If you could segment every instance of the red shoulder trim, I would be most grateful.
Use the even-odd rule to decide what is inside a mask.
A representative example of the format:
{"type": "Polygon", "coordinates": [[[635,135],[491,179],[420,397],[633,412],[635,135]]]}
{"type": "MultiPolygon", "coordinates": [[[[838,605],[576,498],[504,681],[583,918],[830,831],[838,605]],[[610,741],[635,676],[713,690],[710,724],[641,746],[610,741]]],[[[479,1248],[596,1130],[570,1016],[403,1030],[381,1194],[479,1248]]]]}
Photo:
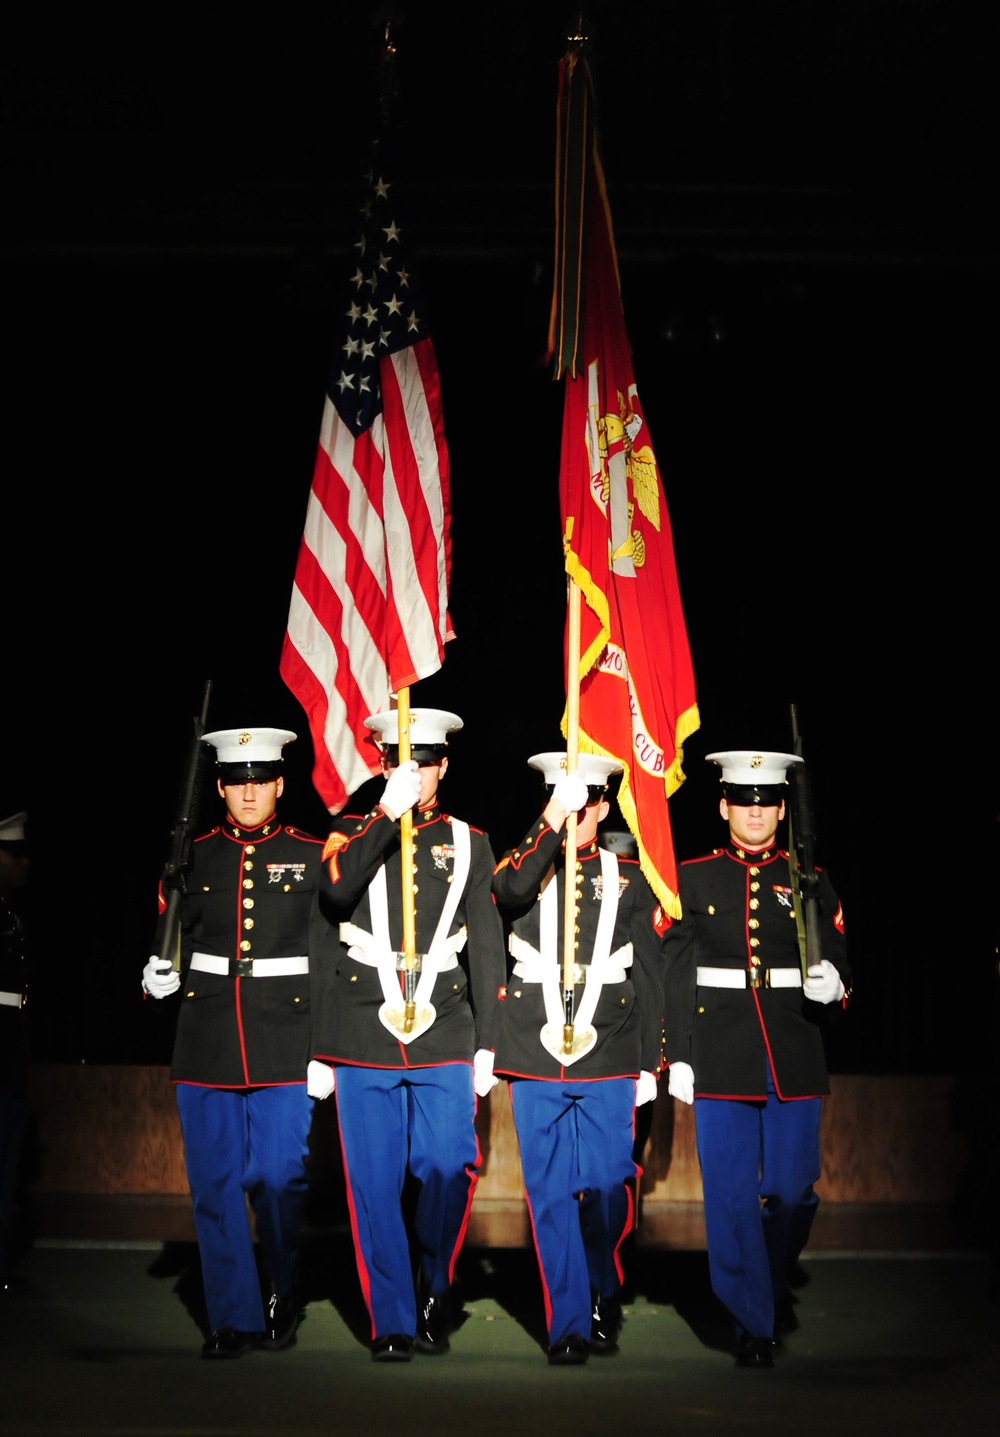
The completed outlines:
{"type": "Polygon", "coordinates": [[[683,860],[680,866],[683,867],[716,859],[723,855],[723,850],[720,848],[714,850],[710,853],[699,857],[683,860]]]}

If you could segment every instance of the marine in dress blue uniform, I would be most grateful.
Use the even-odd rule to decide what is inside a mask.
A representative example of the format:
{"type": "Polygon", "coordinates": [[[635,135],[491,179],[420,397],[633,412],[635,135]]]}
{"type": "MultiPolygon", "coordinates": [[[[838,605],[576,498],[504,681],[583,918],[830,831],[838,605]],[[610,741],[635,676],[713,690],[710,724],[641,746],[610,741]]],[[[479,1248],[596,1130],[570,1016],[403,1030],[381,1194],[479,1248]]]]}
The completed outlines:
{"type": "Polygon", "coordinates": [[[282,748],[296,736],[283,729],[243,728],[205,734],[204,741],[216,750],[217,787],[227,806],[225,821],[194,841],[192,864],[182,905],[181,972],[154,956],[144,971],[144,990],[157,999],[180,993],[171,1071],[181,1122],[210,1332],[202,1352],[205,1357],[237,1357],[254,1347],[281,1349],[293,1342],[300,1310],[295,1293],[300,1224],[307,1188],[305,1160],[313,1105],[307,1090],[307,1066],[312,1053],[310,970],[318,946],[329,941],[325,924],[313,918],[313,898],[320,872],[323,840],[280,823],[274,808],[283,791],[282,748]],[[246,1210],[248,1197],[253,1211],[263,1270],[263,1287],[246,1210]]]}
{"type": "Polygon", "coordinates": [[[14,1215],[19,1161],[27,1115],[29,1059],[27,947],[25,929],[17,907],[19,894],[27,882],[29,862],[26,833],[27,812],[21,811],[0,820],[0,1299],[21,1290],[24,1282],[13,1274],[17,1251],[14,1215]]]}
{"type": "Polygon", "coordinates": [[[567,775],[565,753],[536,754],[529,763],[543,772],[551,793],[539,820],[498,865],[493,885],[498,904],[510,923],[509,950],[514,963],[504,989],[495,1070],[508,1079],[534,1241],[543,1287],[550,1363],[579,1365],[591,1354],[616,1351],[621,1320],[621,1244],[633,1226],[639,1169],[634,1157],[636,1106],[655,1097],[663,1042],[663,913],[637,862],[599,848],[596,831],[608,812],[607,781],[622,765],[599,756],[579,755],[577,772],[567,775]],[[576,815],[576,924],[571,1051],[565,1052],[564,935],[566,824],[570,812],[576,815]]]}
{"type": "Polygon", "coordinates": [[[416,1352],[446,1353],[453,1324],[452,1283],[475,1189],[480,1156],[475,1126],[476,1103],[497,1081],[492,1072],[498,995],[506,973],[502,924],[491,893],[494,856],[487,835],[441,810],[437,786],[447,769],[446,736],[464,726],[457,714],[419,706],[410,713],[410,758],[400,763],[397,710],[371,715],[366,723],[379,737],[386,783],[379,805],[366,814],[343,817],[327,841],[320,885],[321,906],[340,939],[335,959],[325,965],[314,1058],[332,1069],[357,1267],[371,1321],[372,1356],[375,1361],[406,1361],[416,1352]],[[412,895],[416,967],[405,973],[401,817],[410,813],[412,895]],[[417,1183],[411,1224],[401,1201],[408,1173],[417,1183]],[[414,1014],[410,1028],[406,1022],[407,980],[414,1014]]]}
{"type": "Polygon", "coordinates": [[[783,1321],[791,1323],[786,1276],[805,1242],[818,1200],[813,1185],[820,1175],[819,1100],[830,1091],[820,1021],[825,1005],[845,1005],[850,987],[842,909],[827,874],[818,874],[822,959],[803,973],[796,917],[799,896],[793,886],[788,852],[777,847],[777,825],[784,816],[788,768],[801,760],[796,755],[739,750],[707,755],[722,768],[721,813],[730,830],[728,845],[679,867],[679,895],[683,914],[666,931],[669,1092],[694,1106],[697,1149],[702,1173],[708,1255],[713,1290],[734,1318],[739,1366],[773,1367],[773,1347],[783,1321]]]}

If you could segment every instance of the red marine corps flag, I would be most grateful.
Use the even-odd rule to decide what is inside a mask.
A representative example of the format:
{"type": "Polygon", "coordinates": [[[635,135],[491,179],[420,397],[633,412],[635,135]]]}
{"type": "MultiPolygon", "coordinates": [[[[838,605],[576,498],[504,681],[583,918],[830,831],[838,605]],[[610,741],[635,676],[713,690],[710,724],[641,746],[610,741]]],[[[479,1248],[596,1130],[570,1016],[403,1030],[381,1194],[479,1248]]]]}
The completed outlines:
{"type": "MultiPolygon", "coordinates": [[[[560,66],[557,149],[557,247],[551,340],[556,379],[566,374],[561,475],[561,507],[567,575],[580,591],[578,749],[614,757],[625,766],[617,801],[637,844],[641,866],[666,912],[680,917],[675,863],[667,800],[682,782],[683,742],[700,727],[693,672],[676,571],[671,530],[660,473],[635,383],[624,319],[611,220],[596,140],[591,79],[581,42],[575,42],[560,66]]],[[[573,661],[573,624],[566,650],[573,661]]],[[[572,720],[572,705],[568,705],[563,732],[572,720]]]]}
{"type": "Polygon", "coordinates": [[[453,637],[447,608],[450,573],[450,480],[436,359],[414,275],[405,260],[393,178],[377,145],[364,192],[355,260],[328,389],[280,664],[280,674],[308,715],[315,755],[314,786],[332,814],[340,811],[354,791],[379,769],[379,757],[363,719],[390,706],[390,696],[441,668],[445,642],[453,637]]]}

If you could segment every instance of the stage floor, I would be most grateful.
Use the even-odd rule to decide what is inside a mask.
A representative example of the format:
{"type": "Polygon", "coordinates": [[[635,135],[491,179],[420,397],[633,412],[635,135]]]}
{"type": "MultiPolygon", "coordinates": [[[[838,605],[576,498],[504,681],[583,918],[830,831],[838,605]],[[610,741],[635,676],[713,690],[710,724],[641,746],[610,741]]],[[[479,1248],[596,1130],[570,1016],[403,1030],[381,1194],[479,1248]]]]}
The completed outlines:
{"type": "Polygon", "coordinates": [[[533,1256],[526,1248],[465,1246],[457,1282],[464,1313],[448,1354],[387,1366],[370,1362],[368,1327],[347,1234],[307,1235],[303,1257],[305,1317],[295,1345],[283,1353],[254,1352],[235,1362],[201,1361],[201,1282],[196,1248],[186,1241],[40,1239],[19,1264],[26,1289],[0,1301],[4,1437],[399,1437],[602,1437],[624,1430],[650,1431],[657,1437],[711,1437],[725,1433],[866,1437],[898,1430],[910,1437],[995,1434],[1000,1402],[1000,1307],[985,1254],[953,1252],[850,1255],[830,1248],[807,1253],[797,1297],[798,1330],[785,1339],[771,1371],[745,1371],[734,1367],[728,1322],[711,1295],[704,1252],[643,1244],[626,1251],[625,1321],[619,1353],[576,1368],[552,1368],[545,1362],[542,1295],[533,1256]]]}

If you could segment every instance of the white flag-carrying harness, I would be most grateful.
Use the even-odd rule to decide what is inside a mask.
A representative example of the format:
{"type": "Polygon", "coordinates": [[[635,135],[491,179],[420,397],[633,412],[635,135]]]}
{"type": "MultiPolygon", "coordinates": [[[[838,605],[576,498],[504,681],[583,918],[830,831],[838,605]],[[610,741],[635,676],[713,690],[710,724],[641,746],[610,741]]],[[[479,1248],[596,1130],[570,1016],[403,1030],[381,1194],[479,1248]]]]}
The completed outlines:
{"type": "Polygon", "coordinates": [[[385,864],[379,866],[368,887],[372,930],[371,934],[348,921],[340,925],[340,940],[350,944],[348,955],[355,960],[377,969],[385,1000],[379,1011],[379,1020],[400,1042],[408,1043],[431,1027],[437,1015],[430,1000],[437,974],[458,967],[457,955],[467,942],[467,929],[463,926],[455,935],[449,932],[466,885],[471,863],[471,847],[468,823],[452,818],[451,823],[454,842],[454,857],[451,882],[428,952],[421,956],[420,973],[414,994],[415,1016],[409,1032],[404,1027],[405,1004],[398,977],[397,955],[390,940],[385,864]]]}
{"type": "Polygon", "coordinates": [[[624,981],[633,957],[631,942],[610,953],[619,903],[619,871],[617,857],[607,850],[599,849],[602,878],[601,909],[592,953],[587,968],[582,1000],[574,1013],[574,1031],[577,1040],[570,1054],[563,1049],[564,1015],[561,986],[562,966],[558,954],[558,911],[557,884],[551,880],[544,889],[539,904],[539,952],[513,933],[509,937],[509,949],[515,960],[514,975],[527,982],[541,982],[547,1021],[540,1034],[541,1043],[563,1066],[568,1066],[591,1050],[597,1041],[597,1034],[592,1022],[604,983],[624,981]]]}

